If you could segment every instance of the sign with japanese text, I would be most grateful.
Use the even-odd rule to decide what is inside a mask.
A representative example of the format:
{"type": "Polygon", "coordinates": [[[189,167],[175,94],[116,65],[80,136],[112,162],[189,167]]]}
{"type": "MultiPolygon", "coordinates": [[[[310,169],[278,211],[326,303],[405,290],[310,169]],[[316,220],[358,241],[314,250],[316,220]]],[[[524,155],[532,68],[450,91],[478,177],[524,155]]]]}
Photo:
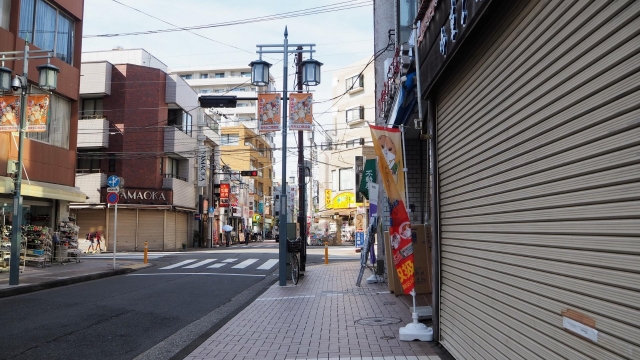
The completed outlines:
{"type": "Polygon", "coordinates": [[[198,176],[197,183],[199,187],[203,187],[207,185],[206,177],[207,173],[207,148],[201,145],[198,150],[197,164],[198,168],[198,176]]]}
{"type": "Polygon", "coordinates": [[[329,209],[332,208],[332,190],[328,189],[329,190],[325,190],[325,208],[329,209]]]}
{"type": "Polygon", "coordinates": [[[313,131],[313,117],[312,108],[313,96],[309,93],[291,93],[289,96],[289,111],[290,117],[289,130],[308,131],[313,131]]]}
{"type": "Polygon", "coordinates": [[[219,207],[229,207],[230,188],[230,184],[220,184],[220,202],[219,207]]]}
{"type": "MultiPolygon", "coordinates": [[[[356,157],[355,155],[354,168],[354,173],[355,179],[354,184],[358,185],[361,184],[361,181],[364,170],[364,160],[365,160],[363,156],[357,155],[356,157]]],[[[361,204],[364,200],[364,196],[360,191],[356,191],[355,195],[356,197],[356,202],[361,204]]]]}
{"type": "Polygon", "coordinates": [[[280,94],[258,94],[258,120],[259,132],[273,132],[281,130],[281,98],[280,94]]]}
{"type": "Polygon", "coordinates": [[[370,199],[369,190],[369,183],[377,183],[376,159],[367,159],[364,166],[364,170],[361,179],[359,183],[359,192],[363,194],[365,198],[370,199]]]}
{"type": "MultiPolygon", "coordinates": [[[[29,95],[27,99],[26,113],[25,116],[27,132],[46,132],[49,119],[49,108],[50,102],[49,95],[29,95]]],[[[20,124],[20,96],[0,96],[0,132],[17,132],[20,124]]]]}

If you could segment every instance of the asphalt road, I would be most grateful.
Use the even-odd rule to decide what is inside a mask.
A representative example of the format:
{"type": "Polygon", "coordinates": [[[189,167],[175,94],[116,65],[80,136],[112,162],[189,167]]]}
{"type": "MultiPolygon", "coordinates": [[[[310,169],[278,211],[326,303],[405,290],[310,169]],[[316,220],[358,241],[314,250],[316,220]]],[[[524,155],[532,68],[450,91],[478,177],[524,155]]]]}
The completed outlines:
{"type": "MultiPolygon", "coordinates": [[[[103,279],[7,298],[0,300],[0,359],[30,360],[35,359],[102,359],[162,359],[177,358],[199,344],[252,301],[277,280],[278,244],[269,241],[205,251],[172,254],[151,260],[154,266],[131,274],[103,279]]],[[[331,248],[330,261],[351,260],[359,256],[351,248],[331,248]]],[[[310,247],[308,253],[308,265],[324,262],[324,247],[310,247]]]]}

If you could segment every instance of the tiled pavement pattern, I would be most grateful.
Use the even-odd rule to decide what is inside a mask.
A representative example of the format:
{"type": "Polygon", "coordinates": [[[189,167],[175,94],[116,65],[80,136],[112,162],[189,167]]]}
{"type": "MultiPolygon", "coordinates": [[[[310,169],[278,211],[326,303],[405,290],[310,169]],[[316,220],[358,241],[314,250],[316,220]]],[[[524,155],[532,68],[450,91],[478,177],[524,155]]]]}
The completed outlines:
{"type": "MultiPolygon", "coordinates": [[[[227,359],[239,360],[246,359],[392,359],[440,360],[432,348],[433,344],[422,342],[403,342],[398,340],[398,329],[411,321],[411,314],[402,300],[389,293],[387,284],[368,284],[363,280],[361,288],[356,287],[355,283],[359,268],[359,262],[343,262],[332,264],[307,267],[306,276],[295,286],[280,287],[277,283],[271,287],[255,301],[237,315],[189,355],[184,360],[227,359]],[[375,325],[376,321],[369,318],[381,318],[395,323],[388,325],[375,325]],[[367,318],[372,325],[361,325],[356,322],[367,318]]],[[[367,269],[364,279],[372,274],[367,269]]]]}

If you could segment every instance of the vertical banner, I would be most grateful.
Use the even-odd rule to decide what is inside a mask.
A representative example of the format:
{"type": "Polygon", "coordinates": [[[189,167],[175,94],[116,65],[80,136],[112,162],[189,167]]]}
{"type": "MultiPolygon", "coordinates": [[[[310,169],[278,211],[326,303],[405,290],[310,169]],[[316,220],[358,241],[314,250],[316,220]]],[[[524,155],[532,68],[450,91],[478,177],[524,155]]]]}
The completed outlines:
{"type": "Polygon", "coordinates": [[[289,93],[289,111],[290,115],[289,130],[308,131],[313,131],[313,119],[312,108],[313,96],[309,93],[289,93]]]}
{"type": "Polygon", "coordinates": [[[414,258],[411,227],[403,196],[404,192],[403,158],[401,148],[401,134],[399,129],[395,129],[376,126],[370,126],[375,152],[380,160],[378,165],[384,187],[389,201],[390,213],[390,223],[389,232],[392,250],[393,261],[404,293],[409,294],[414,288],[415,283],[414,274],[414,258]]]}
{"type": "Polygon", "coordinates": [[[332,190],[328,189],[329,190],[325,190],[325,208],[327,209],[331,209],[332,207],[332,190]]]}
{"type": "Polygon", "coordinates": [[[369,202],[369,210],[370,216],[376,217],[378,212],[377,210],[378,200],[378,192],[379,186],[376,182],[372,182],[368,184],[369,202]]]}
{"type": "Polygon", "coordinates": [[[219,207],[229,207],[230,186],[230,184],[220,184],[220,202],[219,207]]]}
{"type": "MultiPolygon", "coordinates": [[[[355,186],[359,187],[359,183],[360,185],[364,169],[364,157],[356,155],[354,163],[354,172],[355,180],[354,182],[355,186]]],[[[364,195],[357,188],[355,192],[356,203],[364,203],[364,195]]]]}
{"type": "Polygon", "coordinates": [[[197,163],[198,169],[198,173],[197,186],[202,187],[207,186],[207,176],[206,178],[207,170],[207,148],[204,146],[199,146],[198,151],[198,165],[197,163]]]}
{"type": "Polygon", "coordinates": [[[20,100],[19,96],[2,96],[0,99],[0,132],[17,132],[19,127],[20,119],[20,100]]]}
{"type": "Polygon", "coordinates": [[[369,189],[369,183],[377,183],[376,159],[367,159],[365,163],[363,173],[361,179],[359,183],[359,192],[363,194],[366,199],[370,200],[369,189]]]}
{"type": "MultiPolygon", "coordinates": [[[[26,116],[26,132],[46,132],[49,119],[49,106],[50,102],[49,95],[29,95],[27,99],[26,116]]],[[[0,132],[17,132],[20,124],[20,96],[2,96],[0,99],[0,132]]]]}
{"type": "Polygon", "coordinates": [[[366,215],[361,213],[358,213],[355,218],[355,247],[357,248],[361,248],[365,245],[364,244],[366,225],[366,215]]]}
{"type": "Polygon", "coordinates": [[[281,98],[280,94],[258,94],[258,122],[259,132],[273,132],[281,130],[281,98]]]}

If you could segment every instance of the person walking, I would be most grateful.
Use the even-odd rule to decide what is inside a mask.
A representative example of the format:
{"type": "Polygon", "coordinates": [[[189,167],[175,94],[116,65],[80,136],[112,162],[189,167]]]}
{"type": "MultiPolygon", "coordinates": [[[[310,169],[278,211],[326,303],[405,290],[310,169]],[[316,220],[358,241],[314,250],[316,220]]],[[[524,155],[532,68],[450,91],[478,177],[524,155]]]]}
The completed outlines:
{"type": "Polygon", "coordinates": [[[90,242],[90,245],[87,250],[87,253],[94,252],[95,252],[94,243],[94,233],[89,233],[87,234],[87,238],[90,242]]]}
{"type": "Polygon", "coordinates": [[[95,236],[96,246],[98,252],[101,253],[101,233],[98,231],[96,231],[94,235],[95,236]]]}

